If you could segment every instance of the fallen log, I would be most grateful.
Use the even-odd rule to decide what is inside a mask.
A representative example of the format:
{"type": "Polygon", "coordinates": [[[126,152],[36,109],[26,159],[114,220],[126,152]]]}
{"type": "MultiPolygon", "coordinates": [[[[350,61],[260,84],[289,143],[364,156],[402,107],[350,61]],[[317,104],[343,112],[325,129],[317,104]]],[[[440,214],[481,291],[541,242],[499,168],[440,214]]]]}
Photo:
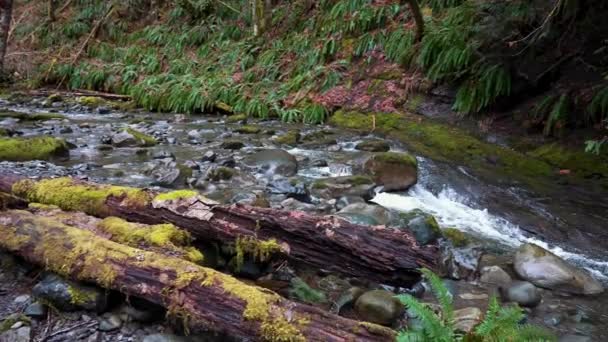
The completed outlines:
{"type": "Polygon", "coordinates": [[[249,254],[263,261],[273,254],[280,254],[292,260],[348,276],[359,277],[382,283],[400,286],[410,285],[420,279],[419,268],[424,267],[437,271],[438,250],[435,246],[419,246],[410,232],[384,228],[356,225],[333,216],[314,216],[301,212],[293,212],[239,205],[220,205],[188,189],[159,194],[150,190],[102,185],[66,178],[51,179],[35,181],[12,175],[2,174],[0,178],[0,190],[33,202],[56,205],[65,210],[80,211],[99,217],[116,216],[132,222],[151,224],[171,223],[190,232],[194,238],[234,245],[238,255],[249,254]]]}
{"type": "Polygon", "coordinates": [[[104,98],[105,99],[112,100],[127,101],[131,99],[131,96],[127,95],[123,95],[104,92],[95,91],[82,89],[77,89],[69,91],[54,90],[40,89],[27,91],[25,94],[32,96],[48,96],[56,94],[64,95],[70,97],[85,97],[87,96],[104,98]]]}
{"type": "Polygon", "coordinates": [[[395,334],[393,330],[373,324],[359,322],[341,317],[310,306],[291,302],[268,290],[243,283],[232,277],[184,260],[134,248],[99,237],[88,231],[71,227],[44,217],[40,217],[23,210],[11,210],[0,213],[0,247],[59,274],[76,280],[89,282],[130,295],[143,298],[166,307],[169,314],[181,318],[191,332],[210,330],[239,339],[277,341],[386,341],[394,339],[395,334]]]}

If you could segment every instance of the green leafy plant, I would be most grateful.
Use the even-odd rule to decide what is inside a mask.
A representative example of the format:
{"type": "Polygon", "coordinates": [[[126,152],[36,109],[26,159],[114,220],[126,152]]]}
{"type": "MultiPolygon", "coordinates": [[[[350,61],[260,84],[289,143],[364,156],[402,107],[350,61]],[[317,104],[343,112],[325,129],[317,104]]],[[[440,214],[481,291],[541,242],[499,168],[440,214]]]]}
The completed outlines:
{"type": "Polygon", "coordinates": [[[524,317],[523,311],[518,307],[501,307],[495,296],[491,298],[488,309],[483,321],[476,326],[470,333],[466,334],[456,330],[454,322],[455,317],[452,296],[441,279],[428,269],[422,269],[421,271],[429,283],[436,298],[441,308],[441,313],[436,313],[428,306],[420,302],[415,298],[409,295],[402,295],[396,296],[406,307],[411,315],[418,319],[420,323],[407,330],[400,331],[397,337],[398,342],[428,341],[447,342],[466,340],[467,341],[556,341],[555,337],[542,329],[534,326],[520,324],[524,317]]]}

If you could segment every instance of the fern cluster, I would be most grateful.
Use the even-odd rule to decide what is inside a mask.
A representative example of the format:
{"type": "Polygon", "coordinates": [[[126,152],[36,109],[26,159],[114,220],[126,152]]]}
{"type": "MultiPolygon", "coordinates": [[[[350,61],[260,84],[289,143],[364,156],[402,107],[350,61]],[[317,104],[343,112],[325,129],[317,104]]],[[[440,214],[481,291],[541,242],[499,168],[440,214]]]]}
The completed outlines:
{"type": "Polygon", "coordinates": [[[422,272],[428,281],[441,308],[441,313],[437,314],[427,306],[410,295],[401,295],[397,297],[406,307],[411,314],[421,322],[411,329],[399,332],[397,342],[423,342],[427,341],[448,342],[465,340],[470,341],[519,341],[523,342],[532,341],[556,341],[555,337],[541,328],[529,325],[520,324],[524,317],[523,310],[516,306],[512,307],[501,307],[496,297],[492,297],[483,321],[476,326],[472,332],[465,334],[455,329],[453,300],[452,296],[440,278],[429,270],[422,268],[422,272]]]}

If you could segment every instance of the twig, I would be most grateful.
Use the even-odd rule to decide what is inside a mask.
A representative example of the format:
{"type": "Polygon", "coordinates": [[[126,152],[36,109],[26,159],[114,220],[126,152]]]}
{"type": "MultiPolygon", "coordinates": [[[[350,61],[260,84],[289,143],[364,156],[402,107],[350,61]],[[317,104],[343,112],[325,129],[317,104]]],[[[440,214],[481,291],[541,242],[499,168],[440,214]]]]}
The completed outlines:
{"type": "Polygon", "coordinates": [[[231,10],[240,15],[242,15],[242,13],[233,7],[226,3],[220,0],[216,0],[217,2],[231,10]]]}
{"type": "Polygon", "coordinates": [[[94,322],[81,322],[74,325],[54,332],[46,336],[42,339],[41,338],[40,342],[43,342],[55,336],[63,334],[73,330],[82,326],[86,326],[87,325],[92,327],[96,323],[94,322]]]}
{"type": "Polygon", "coordinates": [[[67,0],[62,7],[57,10],[56,14],[60,14],[64,10],[71,4],[72,0],[67,0]]]}

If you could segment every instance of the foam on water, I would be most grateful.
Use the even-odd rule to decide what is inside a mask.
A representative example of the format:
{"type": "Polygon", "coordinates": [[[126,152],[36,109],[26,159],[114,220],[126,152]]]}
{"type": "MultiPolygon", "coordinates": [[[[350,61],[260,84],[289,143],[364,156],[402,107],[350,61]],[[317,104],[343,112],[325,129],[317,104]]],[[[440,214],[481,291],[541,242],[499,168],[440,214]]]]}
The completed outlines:
{"type": "Polygon", "coordinates": [[[523,243],[533,243],[549,250],[572,263],[587,269],[597,278],[608,284],[608,262],[592,259],[580,254],[567,251],[557,246],[551,246],[544,241],[525,236],[519,226],[512,223],[505,219],[492,214],[485,209],[478,209],[468,204],[466,199],[450,188],[446,188],[436,195],[426,189],[421,185],[415,185],[406,195],[387,193],[379,193],[372,201],[385,207],[401,211],[409,211],[415,209],[420,209],[434,215],[442,227],[454,227],[470,234],[495,241],[512,248],[516,248],[523,243]]]}

